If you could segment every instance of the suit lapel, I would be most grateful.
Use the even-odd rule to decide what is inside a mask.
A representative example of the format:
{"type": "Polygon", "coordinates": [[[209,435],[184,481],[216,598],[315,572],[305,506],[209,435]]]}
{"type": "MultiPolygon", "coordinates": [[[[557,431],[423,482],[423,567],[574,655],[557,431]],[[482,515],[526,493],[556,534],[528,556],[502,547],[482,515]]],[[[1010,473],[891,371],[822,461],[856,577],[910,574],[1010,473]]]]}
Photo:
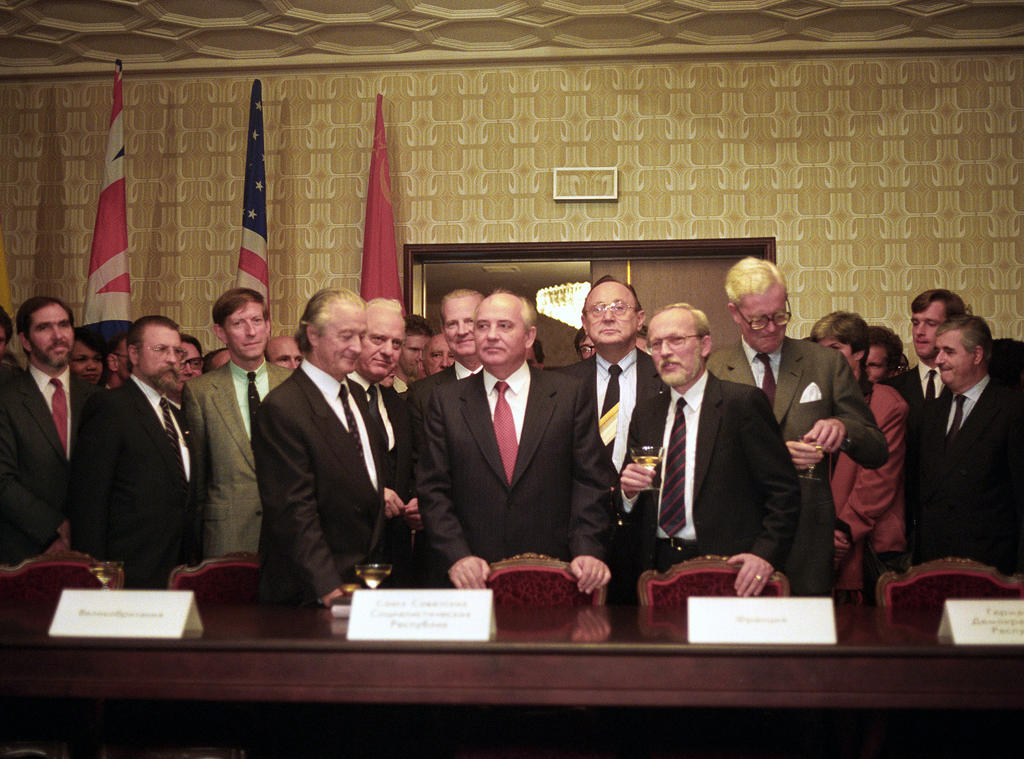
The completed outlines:
{"type": "MultiPolygon", "coordinates": [[[[18,380],[21,384],[20,390],[23,398],[23,403],[28,414],[40,428],[43,435],[53,448],[55,453],[63,458],[67,458],[60,440],[52,414],[43,396],[30,373],[26,370],[18,380]]],[[[76,420],[76,416],[72,411],[72,425],[76,420]]]]}
{"type": "Polygon", "coordinates": [[[756,386],[752,371],[747,361],[746,356],[740,344],[737,344],[724,350],[724,360],[727,376],[719,378],[752,386],[756,386]]]}
{"type": "MultiPolygon", "coordinates": [[[[995,396],[996,392],[990,380],[968,416],[962,423],[959,432],[948,447],[944,445],[944,452],[947,457],[955,460],[961,459],[970,448],[975,445],[985,430],[993,426],[995,422],[994,418],[999,412],[1000,408],[995,396]]],[[[952,394],[944,391],[943,395],[949,396],[949,402],[943,404],[946,409],[946,416],[942,419],[948,419],[948,412],[952,402],[952,394]]]]}
{"type": "Polygon", "coordinates": [[[794,402],[797,390],[800,386],[804,367],[803,356],[793,345],[793,341],[789,338],[785,338],[783,342],[779,374],[776,391],[773,410],[777,421],[781,424],[791,406],[794,402]]]}
{"type": "Polygon", "coordinates": [[[548,386],[546,379],[541,371],[531,369],[531,380],[515,468],[511,482],[513,486],[526,469],[542,440],[555,406],[557,392],[548,386]]]}
{"type": "Polygon", "coordinates": [[[462,414],[468,428],[485,459],[491,467],[499,476],[502,482],[505,482],[505,473],[493,426],[493,422],[484,386],[482,371],[460,383],[460,397],[462,414]]]}
{"type": "Polygon", "coordinates": [[[157,413],[142,390],[138,387],[134,380],[130,379],[124,387],[136,409],[140,424],[170,471],[178,472],[178,462],[165,429],[161,420],[157,417],[157,413]]]}
{"type": "Polygon", "coordinates": [[[255,468],[250,439],[246,434],[243,421],[234,386],[233,378],[230,372],[230,367],[225,366],[217,375],[213,384],[213,392],[212,397],[214,405],[223,423],[243,458],[249,467],[255,468]]]}
{"type": "Polygon", "coordinates": [[[709,466],[722,419],[722,400],[721,387],[715,378],[709,375],[701,404],[695,453],[694,470],[691,474],[693,485],[693,504],[697,503],[701,487],[709,466]]]}
{"type": "Polygon", "coordinates": [[[636,398],[637,403],[664,392],[665,388],[652,359],[647,353],[637,349],[636,374],[637,389],[636,398]]]}

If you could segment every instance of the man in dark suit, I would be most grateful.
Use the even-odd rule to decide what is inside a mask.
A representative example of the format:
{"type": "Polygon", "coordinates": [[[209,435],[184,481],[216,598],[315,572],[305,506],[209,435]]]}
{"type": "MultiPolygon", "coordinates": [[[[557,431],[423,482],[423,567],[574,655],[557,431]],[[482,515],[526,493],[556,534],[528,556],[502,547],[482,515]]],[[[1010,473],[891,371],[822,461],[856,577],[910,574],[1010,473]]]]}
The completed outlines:
{"type": "Polygon", "coordinates": [[[422,518],[432,546],[456,588],[483,588],[491,562],[525,552],[543,553],[569,562],[581,590],[588,593],[608,583],[610,573],[604,561],[603,540],[609,521],[606,503],[609,482],[596,429],[596,416],[592,401],[577,381],[564,375],[528,367],[526,353],[535,336],[536,311],[525,299],[499,291],[480,302],[475,319],[476,347],[485,371],[465,381],[438,386],[431,395],[426,424],[426,443],[416,472],[422,518]]]}
{"type": "Polygon", "coordinates": [[[922,414],[920,467],[921,471],[920,557],[922,561],[952,556],[969,558],[996,567],[1007,574],[1024,570],[1024,396],[991,380],[987,370],[993,341],[986,321],[978,316],[959,316],[945,321],[937,330],[937,365],[946,390],[935,403],[926,405],[922,414]]]}
{"type": "Polygon", "coordinates": [[[725,281],[729,312],[741,332],[740,344],[714,352],[708,359],[707,369],[721,379],[761,387],[769,399],[796,469],[811,470],[811,476],[801,478],[802,498],[801,514],[795,540],[784,570],[796,595],[829,595],[832,586],[835,508],[822,457],[844,451],[858,464],[872,469],[882,465],[888,456],[885,438],[877,427],[848,364],[839,353],[813,343],[786,338],[785,334],[790,318],[785,280],[775,265],[762,259],[745,258],[730,268],[725,281]]]}
{"type": "Polygon", "coordinates": [[[191,461],[181,421],[171,409],[165,394],[176,387],[180,370],[180,334],[176,323],[164,316],[146,316],[134,322],[127,335],[127,352],[133,369],[128,383],[116,389],[92,395],[84,407],[77,449],[73,452],[68,502],[73,547],[104,560],[123,560],[127,588],[164,588],[171,568],[193,557],[193,514],[189,505],[189,477],[191,461]]]}
{"type": "Polygon", "coordinates": [[[68,520],[65,515],[69,470],[69,455],[76,447],[83,406],[87,397],[100,389],[70,375],[69,362],[73,341],[73,319],[70,311],[59,299],[39,296],[24,301],[16,316],[20,341],[28,360],[28,371],[14,376],[0,391],[0,563],[14,564],[43,552],[70,549],[68,520]]]}
{"type": "Polygon", "coordinates": [[[260,552],[263,558],[260,592],[261,600],[275,603],[328,605],[344,593],[341,585],[356,581],[353,568],[372,556],[380,543],[384,522],[384,504],[381,492],[383,465],[347,378],[359,358],[367,325],[364,301],[348,290],[339,289],[318,291],[306,305],[295,337],[304,356],[300,367],[265,398],[258,409],[252,443],[263,513],[260,552]]]}
{"type": "MultiPolygon", "coordinates": [[[[413,567],[413,531],[422,529],[417,500],[413,494],[412,449],[412,433],[406,404],[395,389],[381,384],[395,369],[404,346],[405,326],[401,304],[395,300],[377,298],[366,304],[367,329],[354,370],[348,377],[350,386],[360,391],[358,399],[373,440],[380,446],[380,457],[383,462],[383,493],[387,523],[386,534],[386,552],[394,566],[388,582],[391,586],[408,587],[420,584],[423,567],[413,567]]],[[[422,550],[416,553],[422,559],[422,550]]]]}
{"type": "Polygon", "coordinates": [[[268,309],[262,294],[249,288],[232,288],[220,296],[212,308],[214,332],[227,348],[230,359],[224,366],[190,380],[183,388],[184,407],[194,451],[193,478],[197,514],[201,524],[202,557],[214,557],[237,551],[255,552],[258,548],[262,516],[251,444],[251,422],[262,398],[291,374],[289,369],[269,363],[264,355],[271,328],[268,309]]]}
{"type": "MultiPolygon", "coordinates": [[[[585,300],[581,316],[584,330],[595,347],[595,354],[562,370],[580,380],[594,405],[599,418],[599,431],[605,451],[604,459],[614,483],[627,457],[627,437],[633,409],[639,403],[664,392],[665,388],[650,356],[637,348],[637,336],[644,322],[644,312],[633,288],[610,277],[603,277],[592,287],[585,300]]],[[[610,493],[609,501],[614,527],[609,553],[612,578],[609,590],[609,600],[614,603],[635,603],[639,547],[633,540],[637,532],[628,528],[629,516],[618,508],[616,499],[610,493]]]]}
{"type": "Polygon", "coordinates": [[[918,359],[917,366],[882,382],[896,389],[908,404],[905,494],[907,539],[912,551],[916,553],[916,536],[920,510],[920,464],[918,458],[921,445],[920,432],[924,405],[935,400],[943,393],[944,385],[937,367],[938,349],[936,342],[937,330],[947,319],[964,315],[967,308],[960,296],[946,289],[929,289],[915,296],[910,304],[913,346],[918,359]]]}
{"type": "Polygon", "coordinates": [[[647,490],[653,486],[655,470],[629,462],[621,474],[622,497],[639,515],[642,568],[664,571],[677,562],[707,554],[723,554],[740,567],[734,586],[740,597],[760,594],[774,569],[784,566],[796,530],[800,507],[800,491],[796,474],[766,397],[754,387],[719,380],[705,371],[705,361],[712,348],[709,322],[703,312],[686,304],[673,304],[656,313],[649,326],[649,341],[660,375],[672,391],[637,404],[629,431],[629,444],[662,446],[665,453],[658,490],[647,490]]]}
{"type": "Polygon", "coordinates": [[[406,397],[413,430],[414,454],[418,456],[423,447],[423,426],[430,397],[437,386],[463,379],[479,371],[481,364],[477,354],[474,332],[474,312],[483,298],[480,292],[460,289],[448,293],[442,299],[440,310],[443,334],[455,358],[454,365],[419,380],[411,385],[406,397]]]}

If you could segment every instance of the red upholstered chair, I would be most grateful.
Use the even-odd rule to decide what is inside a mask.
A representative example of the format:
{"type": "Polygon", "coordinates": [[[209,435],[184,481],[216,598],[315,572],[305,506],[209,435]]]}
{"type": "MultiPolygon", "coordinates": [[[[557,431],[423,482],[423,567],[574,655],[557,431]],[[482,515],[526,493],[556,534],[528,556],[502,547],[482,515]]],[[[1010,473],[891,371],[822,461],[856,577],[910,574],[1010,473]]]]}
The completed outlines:
{"type": "Polygon", "coordinates": [[[904,573],[887,572],[880,576],[876,585],[876,597],[879,605],[901,610],[941,610],[946,599],[1024,598],[1024,579],[1019,576],[1007,577],[993,567],[968,559],[950,557],[926,562],[912,567],[904,573]]]}
{"type": "Polygon", "coordinates": [[[487,586],[493,590],[495,606],[512,607],[569,607],[591,605],[605,605],[606,587],[589,594],[580,592],[577,587],[577,580],[570,572],[568,563],[547,556],[536,554],[522,554],[490,564],[487,586]]]}
{"type": "Polygon", "coordinates": [[[194,566],[179,565],[172,570],[169,576],[168,588],[172,590],[193,590],[197,601],[216,603],[257,603],[258,597],[260,567],[258,554],[246,552],[237,552],[214,558],[207,559],[194,566]]]}
{"type": "MultiPolygon", "coordinates": [[[[684,608],[689,596],[735,596],[734,583],[739,568],[726,563],[727,556],[705,556],[675,564],[662,574],[652,569],[642,573],[638,581],[638,594],[640,605],[658,608],[684,608]]],[[[773,572],[763,590],[760,597],[781,597],[790,595],[789,581],[781,572],[773,572]]]]}
{"type": "MultiPolygon", "coordinates": [[[[0,565],[0,600],[57,601],[63,589],[98,589],[102,584],[93,574],[89,567],[97,561],[87,554],[74,551],[63,551],[29,558],[14,566],[0,565]]],[[[124,584],[124,569],[114,572],[111,588],[120,589],[124,584]]]]}

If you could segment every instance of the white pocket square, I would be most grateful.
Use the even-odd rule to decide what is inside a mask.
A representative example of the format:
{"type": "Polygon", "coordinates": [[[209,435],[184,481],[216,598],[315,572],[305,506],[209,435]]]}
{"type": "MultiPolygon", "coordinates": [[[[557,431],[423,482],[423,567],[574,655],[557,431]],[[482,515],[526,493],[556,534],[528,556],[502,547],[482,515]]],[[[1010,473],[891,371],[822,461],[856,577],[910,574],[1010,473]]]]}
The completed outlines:
{"type": "Polygon", "coordinates": [[[821,400],[822,397],[820,389],[816,383],[813,382],[805,387],[800,399],[800,404],[821,400]]]}

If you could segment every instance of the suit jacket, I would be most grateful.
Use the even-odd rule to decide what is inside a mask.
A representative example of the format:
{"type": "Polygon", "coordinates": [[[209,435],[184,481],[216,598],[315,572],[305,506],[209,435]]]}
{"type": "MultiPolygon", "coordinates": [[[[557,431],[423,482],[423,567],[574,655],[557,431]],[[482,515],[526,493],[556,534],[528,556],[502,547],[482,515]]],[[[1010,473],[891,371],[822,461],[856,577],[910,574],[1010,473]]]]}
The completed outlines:
{"type": "MultiPolygon", "coordinates": [[[[870,468],[881,466],[886,461],[887,449],[885,439],[875,422],[845,358],[838,352],[813,343],[786,337],[783,342],[780,367],[773,411],[781,429],[784,440],[798,440],[818,419],[836,417],[845,424],[847,435],[846,453],[856,462],[870,468]],[[804,399],[807,392],[820,396],[814,400],[804,399]],[[813,383],[817,388],[817,393],[809,389],[813,383]]],[[[827,595],[831,592],[835,510],[827,477],[801,478],[802,508],[797,534],[785,568],[795,595],[827,595]]],[[[713,353],[708,359],[707,368],[721,379],[754,386],[753,375],[741,345],[737,344],[713,353]]]]}
{"type": "Polygon", "coordinates": [[[73,451],[68,506],[73,547],[100,559],[124,561],[127,588],[165,588],[171,568],[194,557],[195,547],[191,544],[193,511],[189,508],[189,487],[181,478],[176,457],[161,422],[147,398],[133,380],[122,387],[90,396],[83,410],[78,444],[73,451]]]}
{"type": "MultiPolygon", "coordinates": [[[[694,471],[686,473],[693,479],[693,516],[699,553],[727,555],[748,552],[759,556],[779,569],[784,565],[796,532],[800,508],[800,489],[796,473],[766,398],[758,389],[720,380],[709,374],[703,397],[696,439],[694,471]]],[[[628,436],[631,445],[648,444],[661,445],[672,395],[665,393],[639,404],[634,411],[628,436]]],[[[658,492],[644,491],[636,504],[641,540],[643,569],[654,568],[659,506],[658,492]]]]}
{"type": "MultiPolygon", "coordinates": [[[[192,463],[192,479],[194,483],[203,557],[213,557],[236,551],[257,552],[262,516],[253,455],[249,437],[246,432],[229,364],[218,369],[190,380],[184,386],[183,407],[190,431],[195,458],[192,463]]],[[[271,390],[287,378],[292,371],[267,362],[269,385],[271,390]]]]}
{"type": "MultiPolygon", "coordinates": [[[[258,409],[252,443],[263,516],[260,549],[263,561],[260,588],[261,600],[277,603],[312,604],[345,582],[355,582],[354,565],[365,562],[379,543],[384,520],[383,497],[374,487],[355,442],[309,376],[300,367],[265,398],[258,409]]],[[[371,446],[377,473],[385,471],[376,446],[371,446]]]]}
{"type": "Polygon", "coordinates": [[[465,380],[440,385],[432,392],[426,423],[426,445],[417,466],[417,482],[422,518],[440,567],[446,570],[461,558],[472,554],[490,562],[525,552],[536,552],[568,561],[580,554],[605,557],[603,538],[610,524],[606,503],[610,483],[604,466],[594,404],[579,382],[563,374],[530,369],[530,386],[512,483],[506,480],[481,373],[465,380]]]}
{"type": "MultiPolygon", "coordinates": [[[[0,563],[14,564],[44,551],[56,537],[56,530],[64,520],[70,467],[46,401],[32,376],[25,372],[13,376],[0,392],[0,563]]],[[[69,408],[71,420],[70,449],[75,452],[83,407],[87,398],[102,389],[71,376],[68,389],[69,408]]]]}
{"type": "Polygon", "coordinates": [[[425,432],[424,428],[426,413],[430,398],[435,388],[441,385],[458,381],[454,365],[416,381],[410,385],[405,397],[410,418],[410,422],[413,436],[414,465],[424,447],[425,439],[425,432]]]}
{"type": "Polygon", "coordinates": [[[905,551],[907,546],[905,530],[904,469],[908,405],[894,388],[876,383],[872,389],[869,398],[869,407],[886,440],[889,456],[883,466],[873,469],[860,466],[844,453],[840,453],[830,482],[838,518],[850,528],[852,546],[839,568],[837,587],[846,590],[859,590],[863,588],[863,556],[866,539],[870,539],[872,547],[879,553],[905,551]]]}
{"type": "Polygon", "coordinates": [[[934,404],[928,404],[923,412],[920,459],[921,473],[920,557],[922,561],[949,556],[967,557],[994,566],[1006,574],[1024,570],[1024,407],[1024,395],[990,381],[950,445],[945,445],[946,427],[953,395],[945,391],[934,404]]]}

